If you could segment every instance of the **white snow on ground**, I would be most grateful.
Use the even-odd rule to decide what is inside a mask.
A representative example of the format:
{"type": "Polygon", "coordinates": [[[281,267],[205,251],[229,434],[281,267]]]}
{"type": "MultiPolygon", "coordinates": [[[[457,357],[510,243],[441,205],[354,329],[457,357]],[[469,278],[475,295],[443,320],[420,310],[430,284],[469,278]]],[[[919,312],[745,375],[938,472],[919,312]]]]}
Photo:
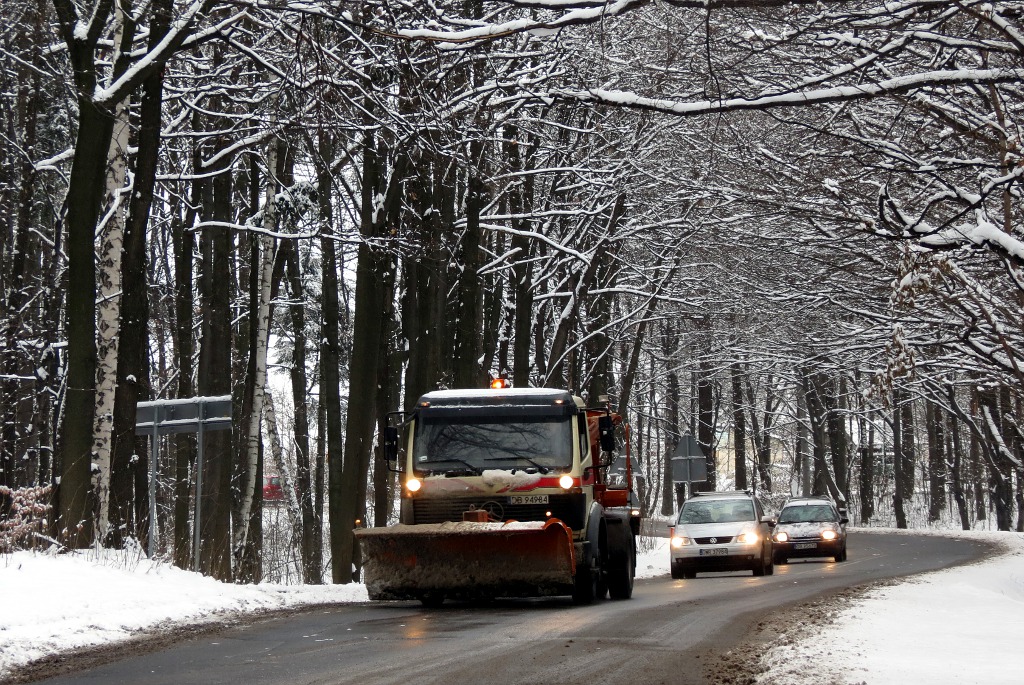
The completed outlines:
{"type": "Polygon", "coordinates": [[[1006,549],[1003,554],[985,562],[927,574],[894,585],[879,587],[841,609],[830,626],[813,630],[808,636],[788,636],[796,642],[772,647],[762,661],[769,669],[756,680],[763,685],[860,684],[978,684],[994,685],[1024,682],[1020,667],[1020,643],[1024,630],[1024,535],[1015,533],[858,529],[862,532],[963,536],[993,541],[1006,549]]]}
{"type": "MultiPolygon", "coordinates": [[[[877,590],[840,612],[834,625],[804,641],[774,648],[765,656],[770,671],[758,682],[775,685],[802,685],[812,683],[1019,683],[1019,640],[1024,631],[1024,535],[1012,533],[962,533],[1003,543],[1008,552],[986,563],[935,573],[898,585],[877,590]]],[[[126,640],[145,632],[199,623],[214,622],[266,610],[367,600],[364,585],[291,586],[263,584],[252,586],[227,584],[146,559],[142,553],[103,550],[59,555],[42,552],[20,552],[0,556],[0,680],[35,659],[75,649],[126,640]]],[[[636,569],[638,578],[668,576],[667,539],[643,539],[636,569]]]]}
{"type": "Polygon", "coordinates": [[[0,681],[10,674],[12,669],[48,655],[137,637],[142,632],[225,619],[240,614],[312,604],[364,601],[368,599],[363,585],[300,586],[227,584],[159,562],[149,561],[142,553],[104,550],[59,555],[24,551],[0,556],[0,681]]]}

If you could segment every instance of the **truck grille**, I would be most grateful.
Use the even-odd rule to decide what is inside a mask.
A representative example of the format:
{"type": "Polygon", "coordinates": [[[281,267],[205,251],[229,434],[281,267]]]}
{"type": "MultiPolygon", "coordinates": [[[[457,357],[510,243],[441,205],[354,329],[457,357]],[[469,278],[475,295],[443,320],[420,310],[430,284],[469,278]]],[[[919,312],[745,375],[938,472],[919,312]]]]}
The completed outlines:
{"type": "Polygon", "coordinates": [[[571,528],[578,530],[583,527],[585,495],[550,495],[548,504],[534,504],[516,505],[508,504],[508,495],[494,495],[490,496],[476,495],[439,498],[417,498],[412,500],[413,520],[414,524],[428,524],[463,520],[463,512],[474,509],[488,509],[493,520],[544,521],[548,518],[547,512],[551,512],[550,516],[561,520],[571,528]]]}

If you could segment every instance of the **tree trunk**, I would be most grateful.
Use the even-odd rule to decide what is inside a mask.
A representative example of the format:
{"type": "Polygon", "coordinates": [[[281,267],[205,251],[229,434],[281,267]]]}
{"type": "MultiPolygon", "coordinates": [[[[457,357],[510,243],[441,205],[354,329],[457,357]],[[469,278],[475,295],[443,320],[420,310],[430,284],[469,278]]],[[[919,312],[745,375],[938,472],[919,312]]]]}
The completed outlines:
{"type": "MultiPolygon", "coordinates": [[[[107,542],[109,532],[112,435],[114,418],[115,390],[118,384],[118,350],[122,285],[122,254],[124,250],[125,224],[125,185],[128,170],[129,126],[129,103],[127,97],[115,105],[113,130],[107,157],[105,204],[104,211],[106,220],[101,225],[98,271],[97,334],[97,373],[93,436],[93,457],[96,463],[98,482],[96,496],[98,501],[97,536],[99,541],[107,542]]],[[[114,41],[119,48],[126,38],[130,47],[132,30],[128,28],[126,36],[125,22],[121,12],[115,12],[114,20],[117,25],[114,41]]],[[[117,532],[114,541],[123,533],[117,532]]]]}
{"type": "Polygon", "coordinates": [[[820,396],[825,406],[829,445],[832,458],[832,471],[837,492],[833,494],[839,502],[844,503],[849,500],[849,485],[848,481],[849,467],[849,457],[848,453],[849,443],[845,428],[845,422],[843,408],[839,402],[842,395],[841,385],[835,377],[829,376],[822,376],[823,385],[820,396]]]}
{"type": "MultiPolygon", "coordinates": [[[[512,293],[514,302],[512,357],[512,382],[515,387],[528,387],[530,383],[532,329],[534,320],[533,283],[533,267],[530,258],[532,245],[530,239],[523,234],[528,227],[528,222],[522,218],[513,218],[512,227],[516,232],[510,241],[514,257],[512,293]]],[[[511,192],[509,198],[510,213],[514,217],[522,216],[532,204],[533,184],[533,175],[526,175],[522,185],[511,192]]],[[[521,154],[518,127],[509,124],[506,128],[506,156],[512,170],[524,170],[524,162],[528,164],[529,156],[524,161],[521,154]]]]}
{"type": "Polygon", "coordinates": [[[989,489],[991,502],[995,511],[997,529],[1001,531],[1010,531],[1012,524],[1012,487],[1010,480],[1013,466],[1005,453],[1005,444],[999,398],[994,389],[984,387],[979,394],[979,406],[982,429],[986,434],[987,444],[982,442],[982,450],[988,461],[989,489]]]}
{"type": "MultiPolygon", "coordinates": [[[[329,505],[332,559],[332,576],[335,583],[347,583],[358,579],[358,571],[354,568],[358,554],[352,530],[365,504],[359,497],[365,491],[375,425],[375,413],[380,372],[383,324],[381,315],[386,294],[382,280],[381,257],[371,243],[389,220],[397,204],[399,184],[396,180],[385,191],[380,187],[384,176],[374,136],[368,131],[363,148],[363,165],[360,223],[361,240],[357,260],[352,356],[356,362],[350,368],[350,386],[343,463],[330,462],[330,500],[329,505]]],[[[398,180],[402,176],[400,163],[391,176],[398,180]]]]}
{"type": "Polygon", "coordinates": [[[798,493],[802,496],[811,496],[811,458],[809,446],[809,437],[806,399],[808,391],[806,377],[801,374],[797,390],[797,398],[795,459],[800,477],[798,493]]]}
{"type": "MultiPolygon", "coordinates": [[[[203,259],[201,279],[202,343],[199,359],[199,394],[203,396],[229,395],[232,390],[232,319],[230,306],[231,258],[232,240],[230,230],[219,225],[204,228],[202,236],[203,259]]],[[[231,514],[232,440],[229,431],[211,431],[204,434],[203,488],[200,494],[201,506],[199,570],[220,580],[232,580],[230,527],[231,514]]],[[[217,222],[231,222],[232,179],[227,160],[222,158],[208,171],[213,174],[203,198],[207,219],[217,222]]]]}
{"type": "Polygon", "coordinates": [[[698,364],[697,379],[697,440],[705,456],[707,468],[707,481],[696,488],[703,491],[712,491],[716,489],[717,482],[717,462],[714,451],[715,416],[714,407],[714,388],[711,376],[711,366],[709,362],[703,360],[698,364]]]}
{"type": "MultiPolygon", "coordinates": [[[[963,461],[961,437],[959,431],[959,420],[952,414],[947,414],[948,433],[950,437],[949,443],[948,468],[950,486],[953,498],[956,505],[962,530],[971,530],[970,518],[967,501],[964,491],[962,477],[963,461]]],[[[955,389],[951,384],[947,389],[951,404],[955,404],[955,389]]]]}
{"type": "MultiPolygon", "coordinates": [[[[110,500],[110,544],[118,547],[123,544],[123,532],[139,535],[139,530],[131,530],[135,500],[133,469],[139,469],[133,457],[137,441],[135,430],[137,401],[150,398],[149,377],[146,351],[148,347],[149,301],[146,269],[147,235],[159,161],[163,84],[163,70],[154,70],[143,82],[139,118],[139,129],[134,181],[125,233],[121,283],[122,291],[120,312],[121,318],[116,377],[118,381],[114,397],[110,500]]],[[[179,316],[184,315],[187,323],[187,361],[179,352],[178,381],[191,383],[192,316],[191,309],[191,234],[188,238],[188,313],[178,310],[179,316]]],[[[154,48],[168,31],[172,0],[160,0],[154,3],[149,42],[150,48],[154,48]]],[[[177,559],[179,541],[175,536],[175,554],[177,559]]],[[[187,520],[184,538],[187,546],[187,520]]],[[[175,517],[175,532],[179,533],[175,517]]]]}
{"type": "Polygon", "coordinates": [[[859,434],[868,438],[862,443],[860,449],[860,476],[859,485],[861,504],[861,525],[867,525],[870,521],[874,514],[874,484],[875,462],[875,429],[874,424],[869,415],[867,420],[861,415],[859,434]]]}
{"type": "Polygon", "coordinates": [[[276,242],[271,234],[277,229],[276,195],[278,188],[278,163],[280,142],[275,136],[268,145],[266,191],[263,213],[263,227],[266,232],[259,240],[260,269],[257,281],[256,308],[251,314],[255,317],[250,355],[252,359],[253,376],[248,382],[252,385],[246,394],[253,397],[246,434],[245,461],[242,472],[240,513],[234,543],[234,550],[240,581],[258,583],[262,576],[259,550],[262,542],[251,531],[262,515],[261,422],[266,394],[268,345],[271,319],[271,295],[277,251],[276,242]]]}
{"type": "Polygon", "coordinates": [[[319,584],[322,580],[313,547],[315,522],[307,395],[306,344],[305,294],[300,270],[298,244],[294,241],[284,241],[280,249],[286,264],[290,297],[289,316],[292,330],[293,346],[289,372],[293,409],[295,462],[301,524],[300,528],[302,577],[306,584],[319,584]]]}
{"type": "Polygon", "coordinates": [[[96,283],[94,237],[104,185],[106,157],[112,135],[113,117],[93,104],[85,93],[91,94],[95,83],[94,78],[88,88],[79,98],[79,127],[67,196],[67,228],[68,286],[66,299],[68,352],[67,371],[67,389],[63,414],[62,441],[59,456],[61,478],[58,498],[57,529],[63,544],[73,548],[87,547],[93,540],[93,523],[91,489],[91,456],[93,420],[95,405],[95,377],[97,364],[95,307],[96,283]]]}
{"type": "MultiPolygon", "coordinates": [[[[401,363],[400,354],[397,348],[398,326],[394,304],[394,293],[396,278],[396,262],[390,258],[384,268],[383,281],[383,308],[380,315],[384,322],[382,352],[383,356],[378,378],[378,397],[375,409],[378,435],[382,436],[388,423],[387,414],[395,410],[400,397],[401,363]]],[[[379,527],[389,525],[394,481],[390,465],[385,457],[380,439],[374,448],[373,471],[373,525],[379,527]]],[[[370,525],[364,516],[362,525],[370,525]]]]}
{"type": "Polygon", "coordinates": [[[743,397],[741,375],[741,366],[739,362],[733,362],[731,366],[732,401],[733,427],[733,441],[735,460],[735,486],[737,490],[744,490],[748,489],[746,462],[746,441],[745,414],[743,406],[743,397]]]}
{"type": "MultiPolygon", "coordinates": [[[[453,381],[455,388],[483,387],[486,379],[485,371],[480,367],[482,327],[482,301],[480,277],[478,272],[481,262],[481,244],[482,236],[480,222],[483,188],[478,168],[470,171],[467,183],[466,210],[466,229],[461,241],[458,262],[462,269],[457,289],[458,295],[454,324],[453,381]]],[[[479,160],[479,152],[473,159],[479,160]]]]}
{"type": "MultiPolygon", "coordinates": [[[[674,371],[670,371],[667,375],[666,382],[666,401],[665,434],[666,438],[665,451],[665,466],[663,476],[662,507],[662,515],[668,516],[672,515],[677,504],[682,504],[678,499],[678,495],[673,478],[671,459],[679,443],[681,435],[679,423],[679,409],[680,393],[678,377],[674,371]]],[[[668,340],[673,337],[669,334],[665,336],[668,340]]],[[[690,494],[684,492],[684,497],[690,494]]]]}
{"type": "Polygon", "coordinates": [[[893,458],[894,478],[894,488],[893,505],[897,528],[904,529],[908,527],[905,506],[909,494],[906,489],[906,479],[904,470],[908,461],[905,456],[905,449],[904,440],[906,433],[903,424],[904,412],[900,403],[902,396],[900,392],[894,390],[893,405],[894,405],[892,422],[894,454],[893,458]]]}
{"type": "Polygon", "coordinates": [[[813,482],[812,489],[814,496],[827,494],[838,502],[846,502],[836,482],[828,463],[826,446],[830,446],[835,452],[835,444],[830,424],[830,410],[826,403],[826,397],[830,384],[828,377],[819,372],[810,374],[805,383],[807,390],[806,401],[813,439],[813,482]]]}
{"type": "Polygon", "coordinates": [[[942,410],[931,402],[927,402],[925,419],[928,443],[929,522],[933,523],[939,521],[945,504],[945,486],[946,476],[945,459],[946,443],[942,410]]]}

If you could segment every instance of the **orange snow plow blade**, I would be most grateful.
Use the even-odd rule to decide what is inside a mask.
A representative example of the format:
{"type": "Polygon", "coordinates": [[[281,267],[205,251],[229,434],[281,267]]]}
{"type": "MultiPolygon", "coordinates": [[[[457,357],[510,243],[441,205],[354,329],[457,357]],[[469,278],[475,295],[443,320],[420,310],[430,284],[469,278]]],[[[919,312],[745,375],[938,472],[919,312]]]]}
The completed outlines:
{"type": "Polygon", "coordinates": [[[421,599],[428,595],[440,595],[455,598],[526,596],[541,596],[571,593],[575,569],[575,556],[571,530],[559,520],[551,519],[546,522],[515,522],[497,523],[451,522],[436,524],[403,525],[355,530],[363,562],[362,573],[370,599],[421,599]]]}

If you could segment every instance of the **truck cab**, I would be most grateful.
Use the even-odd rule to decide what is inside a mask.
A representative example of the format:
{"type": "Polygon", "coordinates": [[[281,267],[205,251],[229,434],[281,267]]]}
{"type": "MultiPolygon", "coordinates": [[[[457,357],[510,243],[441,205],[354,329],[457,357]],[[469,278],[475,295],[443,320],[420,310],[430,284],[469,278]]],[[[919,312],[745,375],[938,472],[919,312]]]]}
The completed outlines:
{"type": "Polygon", "coordinates": [[[385,452],[401,473],[400,523],[394,527],[356,531],[368,559],[368,589],[381,598],[443,596],[533,596],[570,593],[581,604],[610,592],[615,598],[631,595],[635,560],[635,544],[628,514],[618,510],[629,501],[628,487],[608,489],[604,469],[611,460],[601,455],[614,449],[613,433],[617,416],[606,408],[586,408],[581,398],[563,390],[539,388],[504,389],[446,390],[423,394],[409,413],[395,413],[385,439],[385,452]],[[473,570],[469,578],[440,580],[437,567],[443,563],[473,570]]]}

